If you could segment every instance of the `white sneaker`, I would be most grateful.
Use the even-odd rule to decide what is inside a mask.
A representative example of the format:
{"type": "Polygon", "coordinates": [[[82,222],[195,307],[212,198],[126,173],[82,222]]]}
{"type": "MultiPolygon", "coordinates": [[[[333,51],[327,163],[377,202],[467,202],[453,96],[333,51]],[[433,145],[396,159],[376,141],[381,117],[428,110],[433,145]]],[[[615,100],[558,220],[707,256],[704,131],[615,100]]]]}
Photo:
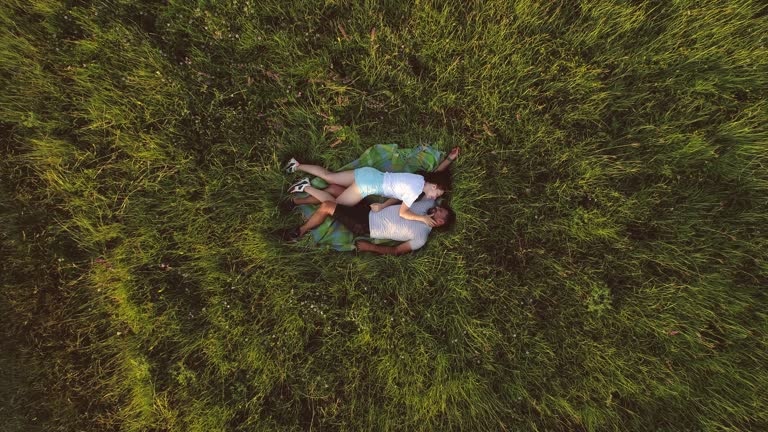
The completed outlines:
{"type": "Polygon", "coordinates": [[[294,173],[299,165],[299,163],[295,158],[291,158],[285,166],[284,165],[283,171],[288,174],[294,173]]]}
{"type": "Polygon", "coordinates": [[[310,183],[309,178],[304,178],[290,186],[289,190],[288,188],[288,193],[298,193],[303,192],[306,187],[310,186],[310,183]]]}

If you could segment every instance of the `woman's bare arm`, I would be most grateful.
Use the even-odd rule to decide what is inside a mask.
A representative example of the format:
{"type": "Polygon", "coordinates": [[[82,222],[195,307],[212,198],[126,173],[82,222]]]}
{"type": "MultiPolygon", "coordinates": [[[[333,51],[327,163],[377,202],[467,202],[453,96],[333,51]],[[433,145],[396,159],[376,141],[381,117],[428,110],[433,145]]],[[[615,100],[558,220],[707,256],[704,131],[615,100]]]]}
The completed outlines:
{"type": "Polygon", "coordinates": [[[400,202],[400,200],[392,198],[388,198],[384,203],[375,203],[370,205],[372,211],[377,212],[382,210],[385,208],[400,202]]]}
{"type": "Polygon", "coordinates": [[[399,213],[400,217],[410,220],[419,221],[424,223],[431,227],[434,227],[436,223],[432,217],[428,215],[420,215],[413,213],[407,205],[403,203],[400,208],[399,213]]]}
{"type": "Polygon", "coordinates": [[[454,147],[444,160],[441,162],[435,171],[443,171],[448,168],[449,165],[454,161],[455,161],[459,154],[461,148],[457,147],[454,147]]]}

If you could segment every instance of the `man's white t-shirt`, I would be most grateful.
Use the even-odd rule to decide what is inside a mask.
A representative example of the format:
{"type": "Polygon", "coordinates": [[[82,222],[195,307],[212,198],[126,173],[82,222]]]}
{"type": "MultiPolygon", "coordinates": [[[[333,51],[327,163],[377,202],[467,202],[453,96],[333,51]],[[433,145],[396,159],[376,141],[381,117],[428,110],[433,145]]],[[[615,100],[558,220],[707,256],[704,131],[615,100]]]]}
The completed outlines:
{"type": "MultiPolygon", "coordinates": [[[[392,205],[378,212],[371,211],[369,214],[370,237],[374,239],[386,239],[398,241],[408,241],[410,246],[411,250],[415,250],[423,246],[426,242],[432,228],[420,221],[415,221],[402,218],[399,214],[400,205],[392,205]]],[[[435,200],[422,200],[414,203],[410,208],[411,211],[420,215],[424,215],[429,209],[435,205],[435,200]]]]}
{"type": "Polygon", "coordinates": [[[408,173],[392,173],[386,172],[384,175],[382,188],[384,196],[399,199],[410,208],[421,194],[423,190],[425,182],[424,177],[420,175],[408,173]]]}

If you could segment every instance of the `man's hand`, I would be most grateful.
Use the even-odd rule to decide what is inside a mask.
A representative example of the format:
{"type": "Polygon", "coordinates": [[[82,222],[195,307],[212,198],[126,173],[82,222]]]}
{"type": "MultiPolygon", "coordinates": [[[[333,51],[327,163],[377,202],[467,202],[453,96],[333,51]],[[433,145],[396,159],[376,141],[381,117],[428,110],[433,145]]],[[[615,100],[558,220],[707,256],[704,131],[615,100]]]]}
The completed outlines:
{"type": "Polygon", "coordinates": [[[451,161],[455,161],[456,160],[458,156],[460,151],[460,147],[457,146],[452,149],[448,155],[447,158],[451,160],[451,161]]]}
{"type": "Polygon", "coordinates": [[[370,205],[371,210],[374,212],[378,212],[384,209],[385,207],[383,204],[379,203],[374,203],[370,205]]]}

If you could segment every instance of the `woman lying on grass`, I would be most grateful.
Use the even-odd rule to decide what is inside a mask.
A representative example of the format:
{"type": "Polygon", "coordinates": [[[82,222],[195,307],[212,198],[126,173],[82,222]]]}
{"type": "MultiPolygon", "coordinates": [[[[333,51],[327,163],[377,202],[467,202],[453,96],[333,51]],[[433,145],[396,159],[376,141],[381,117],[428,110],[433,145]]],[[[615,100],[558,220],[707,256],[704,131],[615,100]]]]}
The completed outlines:
{"type": "Polygon", "coordinates": [[[317,176],[333,185],[338,185],[345,188],[337,197],[332,192],[338,191],[338,187],[321,190],[311,186],[307,177],[289,187],[288,193],[307,192],[319,202],[331,201],[348,206],[353,206],[369,195],[379,195],[389,198],[383,204],[371,204],[371,210],[377,212],[402,200],[399,215],[406,219],[422,222],[433,228],[436,223],[431,215],[419,215],[412,212],[410,208],[423,192],[427,199],[436,199],[450,189],[450,173],[446,168],[458,155],[460,149],[456,146],[434,172],[405,173],[392,173],[384,172],[368,167],[334,173],[320,166],[301,164],[293,157],[284,168],[287,173],[292,173],[298,170],[317,176]]]}

